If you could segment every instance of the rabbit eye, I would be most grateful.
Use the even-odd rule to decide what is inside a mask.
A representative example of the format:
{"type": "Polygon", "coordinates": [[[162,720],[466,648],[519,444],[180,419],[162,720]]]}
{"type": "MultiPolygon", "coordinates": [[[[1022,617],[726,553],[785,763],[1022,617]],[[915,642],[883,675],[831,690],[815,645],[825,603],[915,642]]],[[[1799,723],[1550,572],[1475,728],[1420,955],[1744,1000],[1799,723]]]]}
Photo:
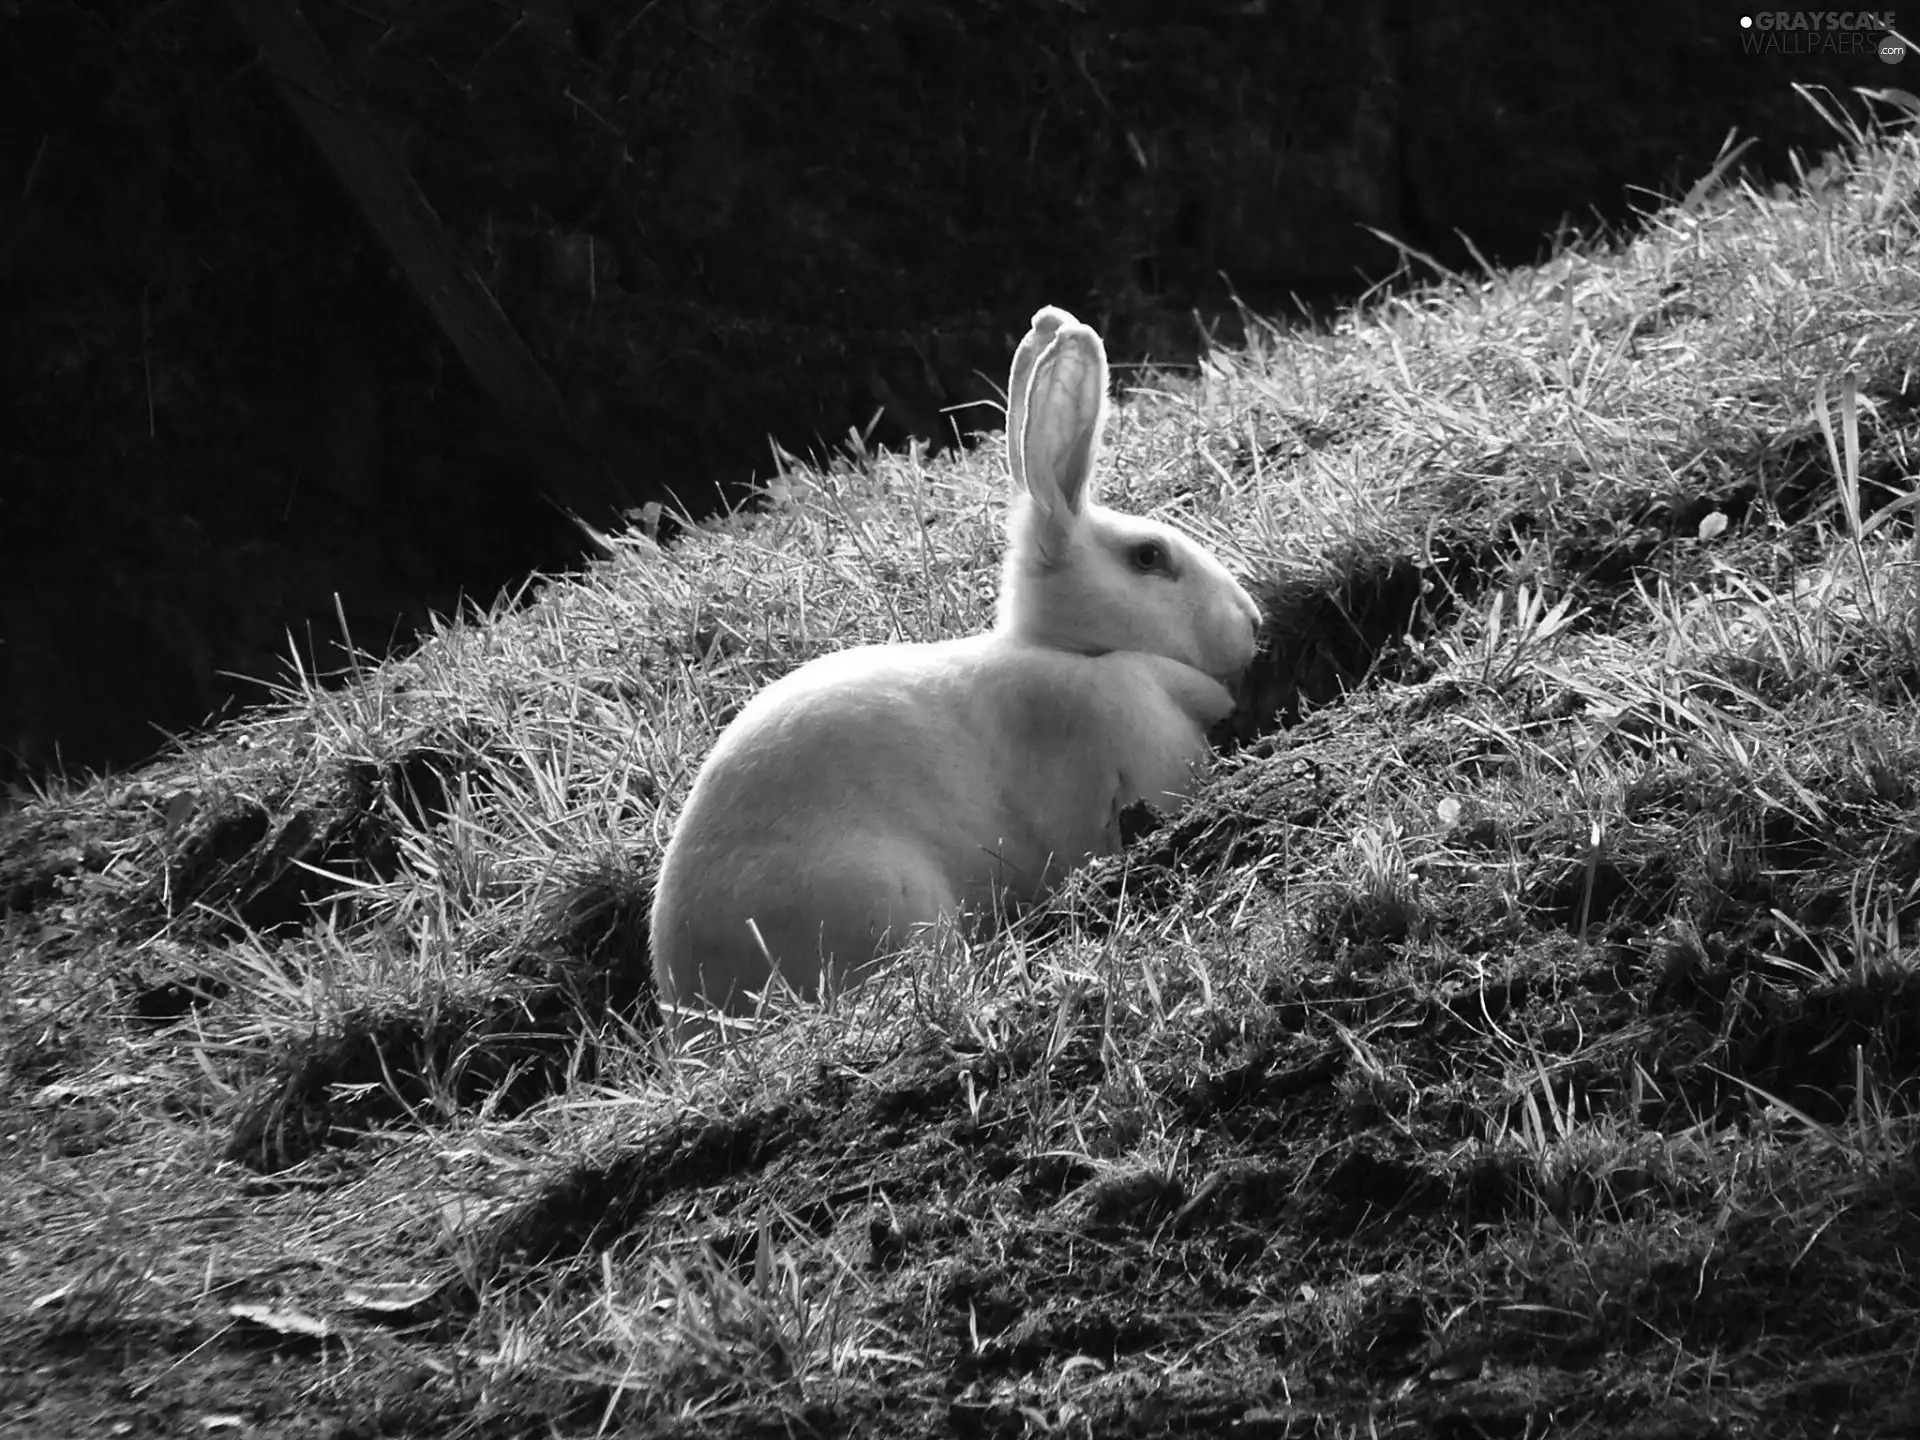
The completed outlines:
{"type": "Polygon", "coordinates": [[[1160,540],[1145,540],[1137,543],[1130,548],[1129,557],[1131,565],[1142,574],[1156,571],[1165,571],[1169,569],[1169,560],[1166,546],[1160,540]]]}

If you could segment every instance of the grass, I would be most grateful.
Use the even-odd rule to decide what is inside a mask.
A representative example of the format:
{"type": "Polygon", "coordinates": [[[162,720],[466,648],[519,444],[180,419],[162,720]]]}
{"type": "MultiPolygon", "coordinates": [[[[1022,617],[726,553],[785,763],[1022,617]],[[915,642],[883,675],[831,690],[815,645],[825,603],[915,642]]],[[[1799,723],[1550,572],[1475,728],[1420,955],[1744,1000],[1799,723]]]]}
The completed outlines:
{"type": "Polygon", "coordinates": [[[1319,334],[1263,326],[1189,376],[1150,376],[1112,427],[1110,499],[1179,516],[1257,581],[1271,636],[1203,799],[982,947],[933,947],[826,1008],[773,998],[760,1031],[733,1049],[663,1065],[647,1011],[645,916],[652,867],[700,757],[746,696],[799,662],[849,643],[955,635],[988,622],[1002,485],[998,445],[938,463],[852,448],[826,471],[790,464],[760,513],[689,531],[667,549],[635,530],[588,573],[443,629],[413,657],[287,697],[140,770],[25,798],[0,828],[7,1161],[0,1186],[7,1380],[17,1433],[260,1426],[328,1434],[1898,1435],[1920,1426],[1920,1125],[1920,555],[1911,517],[1920,324],[1920,145],[1905,131],[1859,130],[1794,189],[1701,188],[1627,239],[1381,297],[1319,334]]]}

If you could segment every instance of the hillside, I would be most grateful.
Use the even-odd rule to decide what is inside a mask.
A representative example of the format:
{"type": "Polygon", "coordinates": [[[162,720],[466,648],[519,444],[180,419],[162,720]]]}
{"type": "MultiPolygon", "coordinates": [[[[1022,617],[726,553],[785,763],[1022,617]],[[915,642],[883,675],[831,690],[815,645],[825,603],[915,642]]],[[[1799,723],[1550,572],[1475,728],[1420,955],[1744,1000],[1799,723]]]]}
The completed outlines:
{"type": "Polygon", "coordinates": [[[1271,638],[1202,803],[963,961],[925,953],[830,1010],[775,1004],[764,1032],[729,1052],[664,1066],[646,1020],[644,914],[651,871],[699,757],[746,695],[811,656],[858,641],[962,634],[990,615],[1003,454],[862,454],[781,476],[763,513],[692,530],[667,550],[637,532],[524,606],[446,625],[412,657],[288,695],[139,772],[59,789],[0,818],[6,1141],[0,1179],[0,1434],[548,1435],[1899,1435],[1919,1430],[1920,1194],[1913,1099],[1920,1070],[1920,545],[1910,515],[1920,325],[1920,143],[1906,132],[1862,134],[1789,193],[1703,186],[1615,247],[1572,249],[1533,269],[1449,276],[1305,334],[1248,322],[1250,345],[1143,385],[1109,430],[1108,499],[1181,517],[1258,583],[1271,638]]]}

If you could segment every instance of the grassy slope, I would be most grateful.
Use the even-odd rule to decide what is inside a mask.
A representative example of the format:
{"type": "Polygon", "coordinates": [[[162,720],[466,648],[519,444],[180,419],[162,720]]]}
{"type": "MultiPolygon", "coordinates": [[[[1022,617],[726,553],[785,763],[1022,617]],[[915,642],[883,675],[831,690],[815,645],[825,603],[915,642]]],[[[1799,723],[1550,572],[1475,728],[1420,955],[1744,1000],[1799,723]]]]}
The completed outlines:
{"type": "Polygon", "coordinates": [[[642,996],[646,884],[676,799],[730,709],[773,676],[827,648],[976,629],[989,616],[1000,470],[994,447],[939,467],[884,455],[789,479],[766,518],[691,535],[668,553],[630,536],[607,565],[332,693],[302,693],[144,770],[25,805],[0,829],[7,1159],[0,1180],[2,1387],[23,1434],[122,1420],[143,1433],[229,1415],[293,1434],[658,1432],[1740,1434],[1912,1433],[1920,1288],[1913,1103],[1920,1058],[1920,610],[1905,512],[1874,522],[1914,469],[1920,146],[1879,138],[1788,196],[1733,192],[1658,216],[1633,244],[1394,299],[1321,337],[1274,335],[1126,408],[1110,445],[1120,504],[1174,506],[1263,583],[1274,639],[1207,800],[966,963],[925,954],[832,1012],[790,1015],[732,1053],[668,1070],[621,1012],[642,996]]]}

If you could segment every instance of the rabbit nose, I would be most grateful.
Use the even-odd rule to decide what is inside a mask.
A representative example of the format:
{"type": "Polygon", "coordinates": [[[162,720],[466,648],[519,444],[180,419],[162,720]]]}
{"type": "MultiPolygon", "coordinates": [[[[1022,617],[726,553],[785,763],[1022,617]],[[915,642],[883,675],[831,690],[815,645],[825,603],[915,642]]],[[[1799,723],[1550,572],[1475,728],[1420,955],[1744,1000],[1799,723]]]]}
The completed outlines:
{"type": "Polygon", "coordinates": [[[1248,619],[1255,642],[1260,639],[1265,628],[1266,617],[1261,608],[1243,588],[1239,593],[1243,615],[1248,619]]]}

